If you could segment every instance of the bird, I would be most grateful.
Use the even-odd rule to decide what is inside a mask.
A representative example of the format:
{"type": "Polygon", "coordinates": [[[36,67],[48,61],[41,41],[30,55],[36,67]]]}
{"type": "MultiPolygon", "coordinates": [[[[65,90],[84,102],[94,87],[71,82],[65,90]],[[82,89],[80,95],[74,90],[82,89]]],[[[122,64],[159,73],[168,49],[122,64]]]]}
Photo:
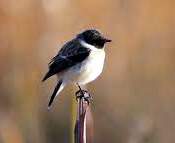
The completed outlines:
{"type": "Polygon", "coordinates": [[[57,77],[57,80],[55,88],[51,96],[48,104],[48,108],[50,108],[55,98],[63,89],[67,84],[77,84],[79,87],[85,85],[94,80],[101,74],[103,69],[105,58],[105,44],[112,41],[108,38],[103,35],[99,30],[95,29],[88,29],[81,32],[78,34],[71,40],[64,45],[63,46],[56,55],[56,56],[51,59],[48,65],[48,70],[42,81],[43,82],[47,79],[54,75],[58,76],[57,77]]]}

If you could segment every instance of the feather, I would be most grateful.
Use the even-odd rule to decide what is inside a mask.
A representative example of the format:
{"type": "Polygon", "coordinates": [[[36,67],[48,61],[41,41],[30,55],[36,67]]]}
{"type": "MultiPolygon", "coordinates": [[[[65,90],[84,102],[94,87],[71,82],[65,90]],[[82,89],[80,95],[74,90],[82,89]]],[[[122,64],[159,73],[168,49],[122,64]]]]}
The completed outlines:
{"type": "Polygon", "coordinates": [[[52,97],[51,95],[49,102],[48,107],[49,109],[52,104],[55,98],[64,87],[63,83],[62,85],[62,80],[59,80],[59,81],[56,86],[52,94],[52,97]]]}
{"type": "Polygon", "coordinates": [[[44,81],[48,78],[54,75],[67,69],[68,68],[73,66],[79,63],[80,63],[86,59],[89,55],[91,50],[87,48],[83,47],[78,39],[73,39],[73,40],[64,45],[57,55],[53,58],[51,60],[49,64],[49,70],[44,77],[42,81],[44,81]]]}

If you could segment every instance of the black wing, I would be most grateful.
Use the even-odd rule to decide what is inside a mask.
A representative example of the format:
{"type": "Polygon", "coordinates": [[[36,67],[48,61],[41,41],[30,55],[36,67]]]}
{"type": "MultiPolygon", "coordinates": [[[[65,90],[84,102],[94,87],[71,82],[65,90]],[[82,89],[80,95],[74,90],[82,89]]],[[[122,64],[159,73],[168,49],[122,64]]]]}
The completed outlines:
{"type": "Polygon", "coordinates": [[[77,39],[75,39],[69,42],[65,45],[62,48],[57,55],[53,58],[51,60],[49,64],[49,70],[45,76],[42,81],[44,81],[48,78],[55,74],[60,72],[83,61],[84,60],[88,57],[90,53],[90,49],[89,49],[82,47],[82,46],[77,39]]]}

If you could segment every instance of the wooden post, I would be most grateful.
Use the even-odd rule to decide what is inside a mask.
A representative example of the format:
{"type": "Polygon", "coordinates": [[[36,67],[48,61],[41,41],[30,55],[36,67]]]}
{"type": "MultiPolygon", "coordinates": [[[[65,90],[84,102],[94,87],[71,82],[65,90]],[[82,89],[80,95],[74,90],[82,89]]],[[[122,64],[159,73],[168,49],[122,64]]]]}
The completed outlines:
{"type": "Polygon", "coordinates": [[[77,96],[78,102],[77,107],[78,105],[77,110],[77,114],[75,127],[74,134],[74,143],[86,143],[86,110],[89,104],[89,100],[86,100],[90,97],[88,93],[87,92],[83,92],[81,91],[76,94],[78,94],[77,96]]]}

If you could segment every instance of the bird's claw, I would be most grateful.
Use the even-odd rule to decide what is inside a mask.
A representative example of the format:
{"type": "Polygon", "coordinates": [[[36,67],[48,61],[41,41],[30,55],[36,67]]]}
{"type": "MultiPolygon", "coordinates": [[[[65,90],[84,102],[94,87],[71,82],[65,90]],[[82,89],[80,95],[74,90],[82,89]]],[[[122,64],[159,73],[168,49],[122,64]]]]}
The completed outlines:
{"type": "Polygon", "coordinates": [[[88,91],[80,89],[80,91],[79,89],[76,93],[76,101],[79,97],[80,99],[84,97],[84,100],[87,101],[88,105],[89,105],[91,99],[92,101],[92,97],[88,92],[88,91]]]}

